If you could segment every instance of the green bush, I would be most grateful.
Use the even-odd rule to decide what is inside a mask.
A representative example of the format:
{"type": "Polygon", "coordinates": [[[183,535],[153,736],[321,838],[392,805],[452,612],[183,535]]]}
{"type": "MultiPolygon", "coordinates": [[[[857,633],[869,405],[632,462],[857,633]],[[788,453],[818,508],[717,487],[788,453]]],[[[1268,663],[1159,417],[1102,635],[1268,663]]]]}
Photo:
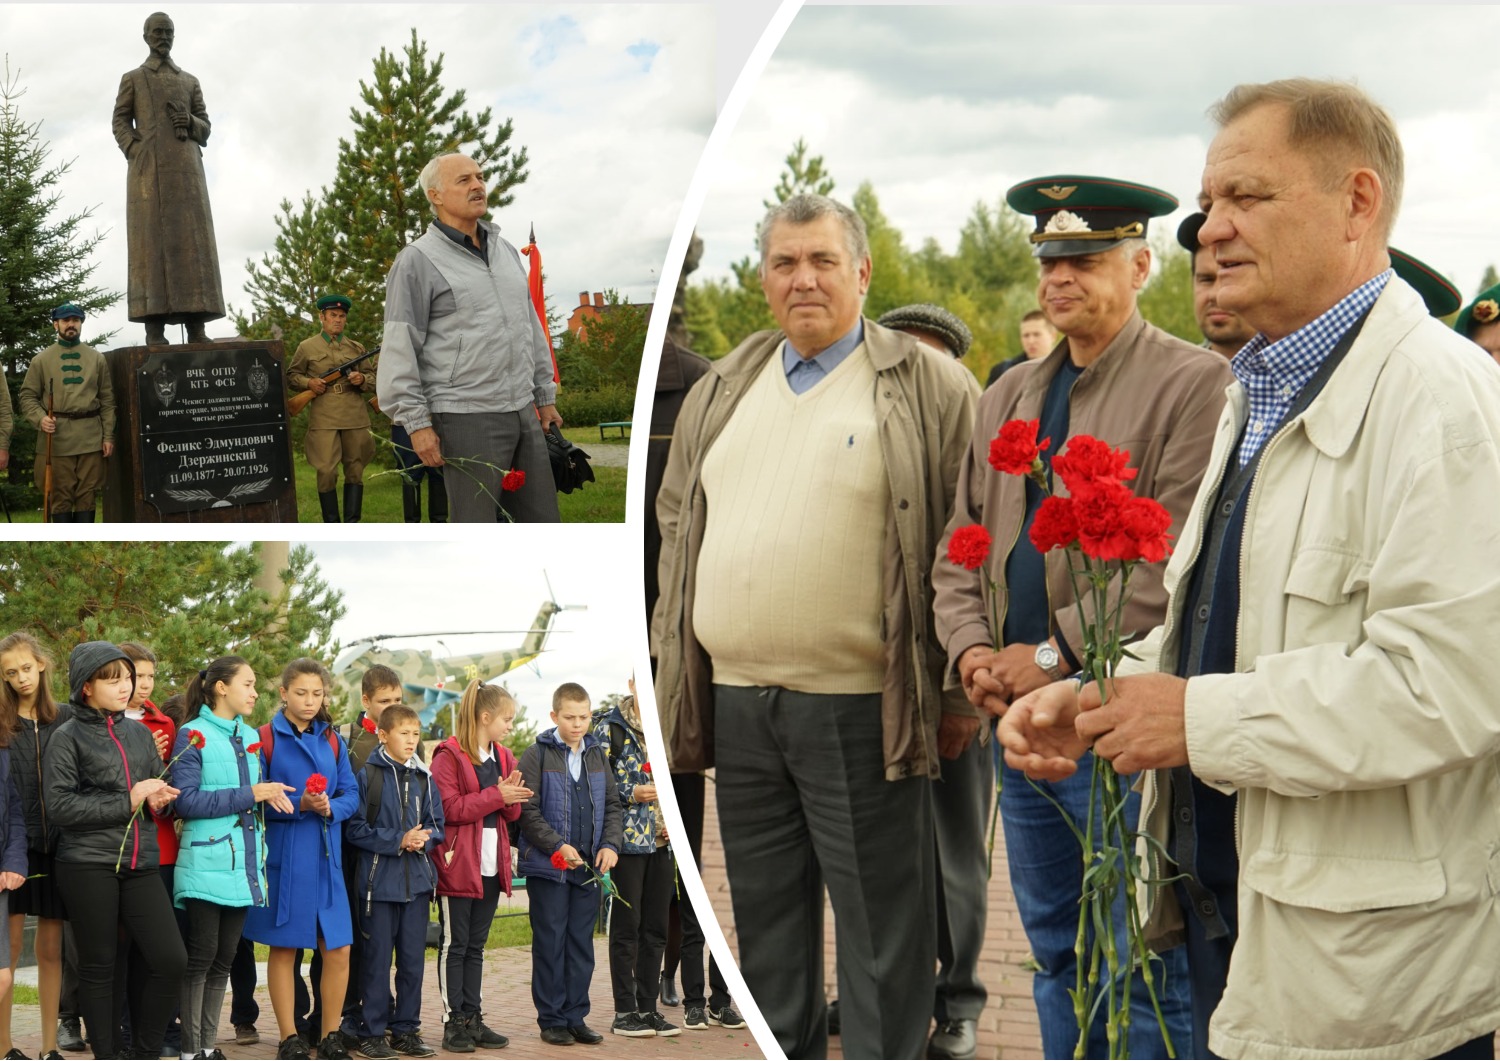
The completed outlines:
{"type": "Polygon", "coordinates": [[[565,387],[559,395],[557,407],[566,425],[571,427],[592,426],[603,422],[626,421],[632,419],[635,400],[634,388],[620,383],[611,383],[593,389],[573,390],[565,387]]]}

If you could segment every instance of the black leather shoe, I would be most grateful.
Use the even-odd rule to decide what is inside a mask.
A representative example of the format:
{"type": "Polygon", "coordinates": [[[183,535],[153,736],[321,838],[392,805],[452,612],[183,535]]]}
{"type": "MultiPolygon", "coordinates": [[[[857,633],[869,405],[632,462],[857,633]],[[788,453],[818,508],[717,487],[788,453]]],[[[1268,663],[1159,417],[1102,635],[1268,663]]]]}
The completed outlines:
{"type": "Polygon", "coordinates": [[[603,1035],[590,1028],[585,1024],[580,1023],[569,1027],[568,1031],[575,1042],[587,1045],[595,1045],[603,1041],[603,1035]]]}
{"type": "Polygon", "coordinates": [[[680,1006],[682,1001],[675,983],[675,977],[663,975],[661,979],[660,998],[662,1004],[671,1007],[680,1006]]]}
{"type": "Polygon", "coordinates": [[[939,1022],[929,1039],[927,1057],[931,1059],[971,1059],[976,1056],[977,1044],[977,1021],[970,1019],[951,1019],[939,1022]]]}
{"type": "Polygon", "coordinates": [[[559,1046],[571,1046],[577,1042],[568,1027],[550,1027],[541,1029],[540,1034],[541,1039],[550,1045],[559,1046]]]}

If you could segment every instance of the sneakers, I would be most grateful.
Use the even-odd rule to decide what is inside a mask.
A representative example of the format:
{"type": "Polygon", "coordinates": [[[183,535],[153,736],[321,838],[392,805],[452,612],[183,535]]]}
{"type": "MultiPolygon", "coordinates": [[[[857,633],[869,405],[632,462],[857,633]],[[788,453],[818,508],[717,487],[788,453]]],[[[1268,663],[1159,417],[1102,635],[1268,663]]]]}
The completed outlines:
{"type": "Polygon", "coordinates": [[[616,1014],[611,1026],[611,1034],[629,1037],[654,1037],[657,1033],[653,1023],[648,1019],[635,1012],[625,1012],[616,1014]]]}
{"type": "Polygon", "coordinates": [[[356,1052],[362,1057],[376,1061],[391,1061],[399,1056],[397,1052],[391,1048],[383,1037],[372,1036],[360,1039],[356,1052]]]}
{"type": "Polygon", "coordinates": [[[642,1018],[651,1025],[658,1036],[667,1037],[675,1036],[680,1034],[681,1029],[667,1021],[665,1017],[658,1011],[641,1014],[642,1018]]]}
{"type": "Polygon", "coordinates": [[[195,1061],[227,1061],[226,1056],[218,1049],[216,1048],[210,1051],[206,1050],[199,1051],[195,1056],[195,1061]]]}
{"type": "Polygon", "coordinates": [[[567,1027],[549,1027],[540,1029],[540,1038],[549,1045],[558,1046],[569,1046],[574,1045],[576,1041],[567,1027]]]}
{"type": "Polygon", "coordinates": [[[400,1033],[391,1032],[389,1036],[391,1048],[400,1053],[412,1057],[419,1057],[423,1058],[436,1056],[436,1051],[425,1043],[417,1030],[400,1033]]]}
{"type": "Polygon", "coordinates": [[[704,1008],[697,1006],[688,1006],[685,1010],[683,1026],[686,1030],[705,1030],[709,1027],[704,1008]]]}
{"type": "Polygon", "coordinates": [[[473,1053],[476,1049],[476,1045],[469,1032],[466,1016],[454,1013],[445,1024],[441,1047],[445,1053],[473,1053]]]}
{"type": "Polygon", "coordinates": [[[80,1052],[85,1050],[86,1046],[82,1037],[79,1018],[58,1020],[57,1035],[58,1050],[72,1052],[80,1052]]]}
{"type": "Polygon", "coordinates": [[[39,1055],[40,1061],[64,1061],[62,1054],[55,1049],[39,1055]]]}
{"type": "Polygon", "coordinates": [[[716,1010],[710,1005],[707,1009],[707,1020],[710,1025],[720,1026],[725,1028],[736,1029],[745,1027],[745,1022],[731,1004],[724,1005],[721,1009],[716,1010]]]}
{"type": "Polygon", "coordinates": [[[308,1042],[299,1034],[288,1037],[280,1042],[275,1056],[278,1061],[308,1061],[310,1054],[308,1042]]]}
{"type": "Polygon", "coordinates": [[[318,1045],[317,1052],[319,1061],[347,1061],[350,1057],[344,1035],[336,1029],[328,1034],[318,1045]]]}
{"type": "Polygon", "coordinates": [[[3,1061],[12,1061],[12,1059],[20,1059],[24,1061],[28,1056],[18,1048],[13,1048],[3,1055],[3,1061]]]}
{"type": "Polygon", "coordinates": [[[483,1022],[481,1012],[472,1012],[465,1015],[465,1025],[468,1035],[474,1046],[486,1049],[497,1049],[506,1047],[509,1042],[507,1037],[487,1027],[483,1022]]]}
{"type": "Polygon", "coordinates": [[[567,1030],[575,1042],[587,1045],[595,1045],[603,1042],[603,1036],[585,1024],[581,1023],[569,1026],[567,1030]]]}
{"type": "Polygon", "coordinates": [[[234,1025],[235,1040],[238,1045],[256,1045],[261,1041],[257,1028],[252,1022],[248,1024],[238,1024],[234,1025]]]}

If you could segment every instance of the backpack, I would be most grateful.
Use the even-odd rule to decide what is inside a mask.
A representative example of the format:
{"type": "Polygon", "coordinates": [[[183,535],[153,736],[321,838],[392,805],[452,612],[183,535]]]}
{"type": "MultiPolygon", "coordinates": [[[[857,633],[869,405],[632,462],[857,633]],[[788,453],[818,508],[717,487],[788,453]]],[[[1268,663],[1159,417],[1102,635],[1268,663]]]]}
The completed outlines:
{"type": "MultiPolygon", "coordinates": [[[[264,758],[266,768],[265,773],[269,775],[272,753],[275,741],[274,731],[271,721],[259,727],[257,732],[261,743],[261,751],[264,758]]],[[[329,726],[324,732],[337,763],[343,744],[333,726],[329,726]]]]}
{"type": "MultiPolygon", "coordinates": [[[[611,721],[608,726],[608,736],[607,752],[610,765],[614,764],[622,753],[624,746],[625,729],[618,721],[611,721]]],[[[591,715],[590,726],[590,732],[597,730],[598,726],[605,721],[614,709],[610,707],[595,708],[591,715]]]]}

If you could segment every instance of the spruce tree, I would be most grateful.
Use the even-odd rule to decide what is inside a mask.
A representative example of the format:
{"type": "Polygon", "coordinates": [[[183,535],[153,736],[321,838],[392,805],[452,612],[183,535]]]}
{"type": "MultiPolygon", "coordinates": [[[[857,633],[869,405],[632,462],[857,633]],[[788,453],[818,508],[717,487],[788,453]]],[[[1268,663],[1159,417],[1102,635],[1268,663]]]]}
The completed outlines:
{"type": "MultiPolygon", "coordinates": [[[[0,357],[12,403],[32,357],[56,340],[49,318],[54,307],[68,300],[93,314],[115,304],[122,296],[89,283],[96,264],[91,258],[104,235],[83,230],[93,208],[63,217],[58,214],[62,180],[70,170],[71,162],[49,163],[50,148],[41,135],[41,122],[24,121],[18,102],[24,94],[19,73],[12,74],[7,60],[4,79],[0,83],[0,357]]],[[[13,483],[31,483],[36,430],[19,418],[10,448],[9,476],[13,483]]],[[[86,341],[102,343],[110,337],[102,334],[86,341]]]]}

